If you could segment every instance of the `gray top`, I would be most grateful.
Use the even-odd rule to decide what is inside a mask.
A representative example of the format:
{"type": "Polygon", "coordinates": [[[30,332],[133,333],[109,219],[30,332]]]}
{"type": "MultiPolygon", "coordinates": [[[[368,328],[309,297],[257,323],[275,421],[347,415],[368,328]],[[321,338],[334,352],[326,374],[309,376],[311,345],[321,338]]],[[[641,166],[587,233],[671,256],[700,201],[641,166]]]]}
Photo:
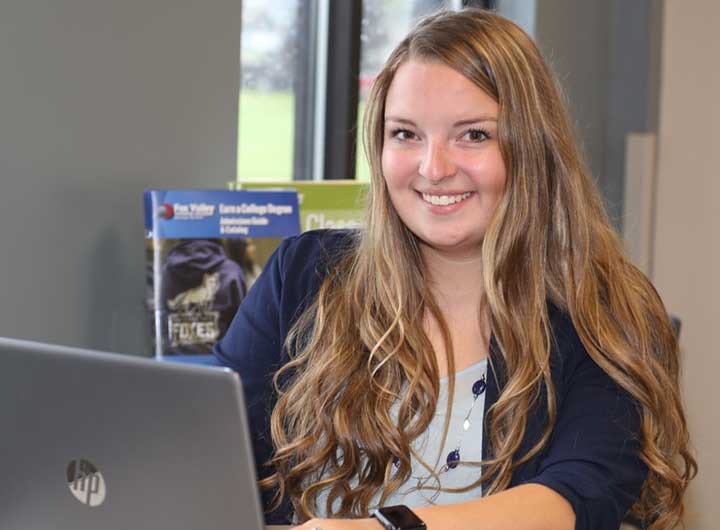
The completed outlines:
{"type": "MultiPolygon", "coordinates": [[[[411,463],[412,467],[411,478],[383,504],[388,505],[404,504],[411,507],[456,503],[481,497],[481,486],[461,493],[443,491],[449,488],[463,488],[476,482],[481,476],[480,467],[472,464],[481,462],[482,452],[483,420],[485,396],[484,392],[475,399],[472,391],[474,383],[486,376],[487,363],[485,359],[455,374],[455,387],[447,437],[443,439],[446,417],[449,377],[441,378],[439,396],[435,415],[425,433],[412,443],[411,463]],[[453,469],[446,469],[446,456],[459,447],[462,462],[453,469]],[[420,460],[433,469],[434,475],[420,460]],[[463,427],[467,419],[467,431],[463,427]]],[[[325,491],[317,497],[321,517],[327,496],[325,491]]],[[[379,506],[379,493],[370,506],[370,510],[379,506]]]]}
{"type": "Polygon", "coordinates": [[[448,394],[448,377],[441,378],[439,397],[435,415],[424,435],[413,441],[412,469],[411,478],[394,494],[386,501],[387,505],[403,504],[413,507],[425,506],[433,504],[450,504],[481,497],[481,486],[461,493],[442,491],[448,488],[461,488],[471,485],[481,477],[480,468],[472,463],[480,463],[482,456],[483,417],[485,396],[484,392],[475,399],[472,390],[474,383],[486,376],[487,360],[483,360],[455,374],[455,386],[450,420],[447,438],[443,439],[445,425],[448,394]],[[446,469],[446,456],[459,446],[461,462],[455,469],[446,469]],[[418,460],[418,456],[435,471],[435,476],[418,460]],[[464,431],[464,424],[469,412],[468,428],[464,431]]]}

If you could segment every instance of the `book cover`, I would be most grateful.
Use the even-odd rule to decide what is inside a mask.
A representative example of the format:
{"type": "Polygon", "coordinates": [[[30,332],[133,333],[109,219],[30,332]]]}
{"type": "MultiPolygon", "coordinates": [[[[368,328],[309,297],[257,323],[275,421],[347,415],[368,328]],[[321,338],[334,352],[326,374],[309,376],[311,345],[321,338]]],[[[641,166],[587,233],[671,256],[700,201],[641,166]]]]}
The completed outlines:
{"type": "Polygon", "coordinates": [[[325,228],[353,228],[360,227],[364,224],[365,198],[370,183],[353,180],[324,180],[322,181],[282,181],[272,182],[262,181],[252,182],[230,182],[231,189],[257,190],[291,190],[297,192],[300,209],[300,224],[302,232],[314,229],[325,228]]]}
{"type": "Polygon", "coordinates": [[[240,303],[249,290],[268,259],[283,238],[300,233],[297,192],[291,191],[148,190],[144,193],[147,269],[147,303],[153,348],[156,357],[177,356],[209,356],[215,342],[224,335],[240,303]]]}

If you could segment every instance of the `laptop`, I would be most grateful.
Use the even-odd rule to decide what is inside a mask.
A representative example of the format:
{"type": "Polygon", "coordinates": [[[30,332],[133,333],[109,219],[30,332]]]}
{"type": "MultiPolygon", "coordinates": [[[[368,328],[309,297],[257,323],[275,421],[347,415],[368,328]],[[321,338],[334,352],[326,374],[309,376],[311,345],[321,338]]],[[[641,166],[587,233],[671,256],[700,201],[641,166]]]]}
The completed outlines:
{"type": "Polygon", "coordinates": [[[234,372],[222,368],[184,364],[0,338],[0,472],[3,478],[0,488],[0,527],[4,530],[192,530],[264,530],[263,520],[240,380],[234,372]]]}

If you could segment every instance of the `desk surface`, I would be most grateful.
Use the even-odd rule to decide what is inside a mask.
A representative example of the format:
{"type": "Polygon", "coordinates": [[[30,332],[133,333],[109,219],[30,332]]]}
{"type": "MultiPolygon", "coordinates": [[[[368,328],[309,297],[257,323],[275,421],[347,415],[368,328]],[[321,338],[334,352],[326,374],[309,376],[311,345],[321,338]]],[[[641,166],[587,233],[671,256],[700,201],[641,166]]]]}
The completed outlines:
{"type": "MultiPolygon", "coordinates": [[[[273,525],[269,525],[271,526],[266,526],[266,530],[288,530],[292,528],[291,526],[273,525]]],[[[626,523],[622,524],[619,530],[638,530],[637,527],[626,523]]]]}
{"type": "MultiPolygon", "coordinates": [[[[266,530],[288,530],[292,528],[291,526],[273,525],[269,525],[271,526],[266,526],[266,530]]],[[[622,524],[619,530],[639,530],[635,526],[625,523],[623,524],[622,524]]]]}

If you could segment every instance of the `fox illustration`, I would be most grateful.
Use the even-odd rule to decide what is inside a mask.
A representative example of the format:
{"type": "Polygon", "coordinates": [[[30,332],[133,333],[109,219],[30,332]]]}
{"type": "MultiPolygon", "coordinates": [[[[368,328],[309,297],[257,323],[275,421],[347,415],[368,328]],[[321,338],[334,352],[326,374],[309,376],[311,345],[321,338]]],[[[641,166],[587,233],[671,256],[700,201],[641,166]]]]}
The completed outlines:
{"type": "Polygon", "coordinates": [[[173,298],[167,301],[167,305],[170,310],[174,310],[182,308],[186,309],[193,305],[204,306],[208,306],[212,301],[219,288],[220,284],[219,273],[212,273],[204,274],[203,281],[201,285],[182,292],[173,298]]]}

